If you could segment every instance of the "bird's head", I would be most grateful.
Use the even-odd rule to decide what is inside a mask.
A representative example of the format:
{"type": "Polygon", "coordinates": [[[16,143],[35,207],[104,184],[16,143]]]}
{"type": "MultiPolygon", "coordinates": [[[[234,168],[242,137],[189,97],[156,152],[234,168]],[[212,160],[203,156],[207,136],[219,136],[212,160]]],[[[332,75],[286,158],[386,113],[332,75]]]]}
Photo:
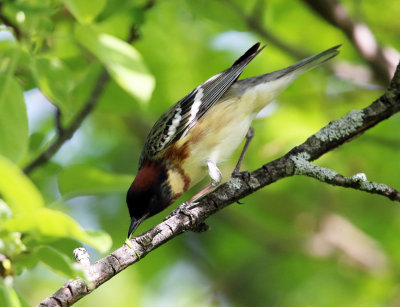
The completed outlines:
{"type": "Polygon", "coordinates": [[[177,197],[176,193],[171,189],[169,172],[165,166],[161,162],[153,161],[144,161],[141,166],[134,180],[127,193],[126,199],[131,219],[131,221],[128,233],[128,238],[144,220],[160,212],[174,202],[177,197]]]}

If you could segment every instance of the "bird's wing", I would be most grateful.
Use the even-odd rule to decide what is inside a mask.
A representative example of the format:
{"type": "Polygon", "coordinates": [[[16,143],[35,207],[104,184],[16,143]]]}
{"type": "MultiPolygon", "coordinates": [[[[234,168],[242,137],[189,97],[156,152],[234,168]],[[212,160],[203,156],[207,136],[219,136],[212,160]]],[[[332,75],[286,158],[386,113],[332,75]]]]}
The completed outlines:
{"type": "Polygon", "coordinates": [[[265,46],[259,49],[260,43],[256,43],[228,69],[212,77],[199,86],[165,112],[156,123],[151,130],[147,138],[140,160],[139,167],[145,157],[153,157],[161,152],[171,144],[182,138],[210,109],[238,78],[242,72],[249,63],[265,46]]]}

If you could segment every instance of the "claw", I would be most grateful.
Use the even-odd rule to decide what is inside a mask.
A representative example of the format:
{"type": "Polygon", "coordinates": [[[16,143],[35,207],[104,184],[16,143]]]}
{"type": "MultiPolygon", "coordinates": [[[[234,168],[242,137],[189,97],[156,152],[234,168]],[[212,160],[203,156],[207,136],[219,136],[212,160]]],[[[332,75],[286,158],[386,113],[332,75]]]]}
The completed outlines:
{"type": "Polygon", "coordinates": [[[232,173],[231,176],[233,178],[239,177],[241,173],[235,169],[232,173]]]}
{"type": "Polygon", "coordinates": [[[191,224],[195,219],[196,218],[189,210],[192,208],[199,203],[186,203],[186,202],[182,204],[176,209],[178,211],[175,213],[180,214],[182,214],[188,217],[189,217],[191,224]]]}
{"type": "Polygon", "coordinates": [[[185,202],[186,205],[184,209],[183,207],[183,210],[190,210],[196,207],[199,203],[200,202],[187,202],[187,203],[185,202]]]}
{"type": "Polygon", "coordinates": [[[248,180],[250,176],[250,175],[249,171],[235,172],[235,170],[232,174],[232,178],[240,178],[244,180],[248,180]]]}
{"type": "Polygon", "coordinates": [[[187,201],[178,206],[177,208],[172,211],[170,215],[167,216],[164,220],[164,221],[168,219],[173,216],[180,214],[183,214],[190,217],[193,220],[194,215],[189,211],[191,209],[195,207],[200,203],[198,202],[193,202],[187,201]]]}

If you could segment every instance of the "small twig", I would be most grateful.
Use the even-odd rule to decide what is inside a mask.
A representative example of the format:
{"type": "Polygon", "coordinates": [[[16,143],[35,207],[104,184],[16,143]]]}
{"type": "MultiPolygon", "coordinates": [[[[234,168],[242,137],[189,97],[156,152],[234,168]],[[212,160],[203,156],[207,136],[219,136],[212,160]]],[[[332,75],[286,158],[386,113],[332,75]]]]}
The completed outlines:
{"type": "MultiPolygon", "coordinates": [[[[373,75],[384,84],[387,85],[395,69],[395,64],[388,60],[389,54],[386,55],[385,51],[379,48],[376,57],[369,61],[366,57],[371,51],[365,43],[365,41],[360,51],[360,46],[359,41],[364,42],[360,39],[361,35],[358,35],[356,40],[355,37],[348,36],[352,43],[358,42],[359,47],[355,46],[360,52],[363,57],[367,60],[369,69],[363,72],[362,76],[358,73],[361,68],[355,65],[340,63],[342,64],[328,64],[327,67],[333,71],[338,77],[353,83],[371,88],[376,88],[376,85],[370,85],[371,81],[368,75],[373,75]]],[[[248,26],[247,27],[264,39],[279,48],[284,52],[296,59],[302,59],[311,56],[312,54],[298,47],[293,46],[289,44],[275,35],[262,24],[262,19],[258,16],[262,16],[260,10],[265,8],[261,7],[258,1],[256,3],[252,14],[247,14],[238,4],[231,0],[224,0],[244,23],[248,26]]],[[[357,29],[366,30],[373,39],[372,34],[364,24],[356,23],[357,29]]],[[[324,6],[325,1],[311,0],[302,0],[311,6],[310,2],[324,6]]],[[[361,31],[354,31],[359,34],[361,31]]],[[[320,11],[318,13],[322,14],[320,11]]]]}
{"type": "Polygon", "coordinates": [[[301,153],[291,157],[295,164],[295,174],[300,175],[304,175],[332,185],[355,189],[373,194],[376,194],[384,196],[394,201],[400,201],[400,192],[395,189],[390,187],[385,184],[373,182],[368,180],[365,174],[361,173],[355,175],[351,177],[346,177],[329,168],[322,167],[312,164],[308,161],[309,157],[301,153]]]}
{"type": "MultiPolygon", "coordinates": [[[[243,20],[248,27],[259,35],[265,40],[273,44],[279,48],[283,51],[297,59],[302,59],[312,55],[303,51],[303,50],[288,44],[262,26],[261,22],[260,17],[256,18],[256,17],[260,12],[259,10],[255,10],[252,15],[246,14],[240,6],[235,2],[231,0],[223,0],[226,4],[230,6],[232,10],[236,13],[241,20],[243,20]]],[[[257,2],[256,5],[260,5],[257,2]]]]}
{"type": "MultiPolygon", "coordinates": [[[[56,123],[57,135],[53,142],[35,159],[26,166],[25,165],[24,171],[27,175],[39,166],[49,161],[67,140],[71,138],[82,123],[97,105],[99,99],[104,90],[106,83],[110,80],[110,76],[106,69],[103,69],[99,76],[91,93],[88,99],[81,110],[77,114],[75,117],[67,127],[62,127],[61,120],[62,115],[59,109],[57,110],[56,119],[56,123]]],[[[136,25],[132,25],[128,36],[127,41],[130,44],[139,39],[140,37],[139,31],[136,25]]],[[[146,11],[152,8],[156,4],[156,0],[149,0],[142,6],[142,10],[146,11]]]]}
{"type": "Polygon", "coordinates": [[[74,257],[77,263],[78,263],[84,267],[85,268],[90,267],[90,257],[86,249],[82,247],[78,248],[76,248],[73,252],[74,257]]]}
{"type": "Polygon", "coordinates": [[[344,7],[339,0],[303,0],[307,5],[328,22],[342,31],[348,38],[359,52],[363,58],[369,65],[374,72],[377,79],[381,80],[384,84],[388,84],[396,68],[396,63],[388,60],[384,50],[379,46],[372,32],[367,25],[359,21],[357,22],[353,21],[344,7]]]}
{"type": "Polygon", "coordinates": [[[142,6],[142,10],[145,11],[151,9],[156,4],[156,0],[150,0],[142,6]]]}
{"type": "MultiPolygon", "coordinates": [[[[262,6],[259,1],[255,3],[252,14],[245,13],[241,7],[232,0],[222,0],[226,2],[236,14],[247,26],[251,30],[263,38],[266,42],[271,43],[282,50],[284,52],[294,58],[299,60],[313,55],[313,54],[301,48],[289,44],[275,35],[263,25],[263,21],[262,17],[265,2],[262,1],[262,6]]],[[[369,76],[374,74],[367,69],[363,70],[362,79],[359,74],[360,68],[348,63],[339,63],[335,64],[329,63],[325,66],[335,73],[340,78],[352,83],[369,88],[376,88],[376,86],[370,84],[371,81],[369,76]]]]}
{"type": "MultiPolygon", "coordinates": [[[[132,264],[137,262],[155,249],[184,232],[196,230],[209,217],[227,206],[265,186],[284,178],[296,175],[301,168],[294,157],[302,157],[307,163],[338,147],[396,113],[400,111],[400,63],[387,92],[363,110],[353,111],[339,119],[332,122],[310,137],[302,144],[296,147],[280,158],[266,164],[262,167],[244,176],[236,176],[200,200],[198,204],[184,210],[178,210],[176,214],[172,214],[163,222],[146,232],[130,240],[131,247],[124,245],[106,257],[91,265],[88,279],[96,288],[132,264]],[[182,212],[189,212],[190,216],[182,212]]],[[[80,278],[69,281],[55,293],[43,301],[39,306],[58,306],[71,305],[92,291],[80,278]]],[[[363,182],[370,183],[359,176],[345,179],[339,176],[337,182],[344,181],[343,186],[350,185],[349,180],[360,186],[363,182]]],[[[394,199],[399,200],[398,192],[393,190],[394,199]]],[[[363,189],[369,192],[372,190],[363,189]]],[[[376,193],[387,196],[386,194],[376,193]]]]}
{"type": "MultiPolygon", "coordinates": [[[[75,117],[67,127],[62,127],[61,122],[61,111],[57,108],[56,119],[57,136],[54,141],[35,159],[24,168],[24,172],[27,174],[31,173],[34,169],[50,160],[66,141],[70,139],[79,128],[82,123],[97,105],[99,99],[105,88],[106,83],[110,80],[110,76],[106,69],[103,68],[88,99],[81,110],[77,114],[75,117]]],[[[140,38],[137,28],[133,25],[130,30],[130,34],[126,42],[131,43],[140,38]]]]}
{"type": "Polygon", "coordinates": [[[2,2],[0,2],[0,21],[1,21],[8,27],[12,29],[17,40],[20,40],[22,36],[22,32],[21,31],[9,18],[4,15],[3,11],[3,7],[4,3],[2,2]]]}
{"type": "Polygon", "coordinates": [[[62,124],[61,112],[60,108],[57,107],[56,110],[55,122],[57,134],[60,135],[64,133],[64,130],[62,124]]]}
{"type": "Polygon", "coordinates": [[[110,78],[108,73],[104,68],[99,76],[93,89],[87,101],[82,108],[71,122],[70,125],[62,129],[58,129],[58,133],[56,138],[51,145],[47,148],[35,159],[24,168],[24,172],[28,174],[36,168],[41,165],[49,161],[67,140],[71,138],[82,123],[91,112],[96,107],[98,100],[104,89],[106,84],[110,78]]]}

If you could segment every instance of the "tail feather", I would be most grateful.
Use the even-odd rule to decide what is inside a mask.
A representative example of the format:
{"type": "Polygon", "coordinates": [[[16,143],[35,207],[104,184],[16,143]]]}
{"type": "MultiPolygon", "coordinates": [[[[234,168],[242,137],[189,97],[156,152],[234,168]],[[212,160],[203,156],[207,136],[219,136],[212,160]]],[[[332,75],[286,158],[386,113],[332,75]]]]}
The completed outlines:
{"type": "Polygon", "coordinates": [[[266,47],[266,45],[262,46],[259,50],[260,44],[261,43],[257,42],[250,48],[239,58],[234,62],[232,66],[234,66],[242,63],[243,62],[249,62],[259,53],[266,47]]]}
{"type": "Polygon", "coordinates": [[[304,59],[293,65],[286,68],[287,69],[294,71],[299,70],[299,68],[303,72],[307,71],[329,60],[337,55],[340,51],[337,49],[341,47],[341,43],[340,45],[335,46],[317,54],[313,56],[304,59]]]}
{"type": "Polygon", "coordinates": [[[268,104],[279,94],[285,89],[298,77],[302,74],[323,63],[334,57],[339,53],[338,48],[342,45],[337,45],[313,56],[304,59],[290,66],[280,70],[265,74],[237,81],[228,94],[233,96],[240,93],[244,96],[249,97],[249,101],[251,101],[252,107],[255,112],[258,112],[268,104]]]}
{"type": "Polygon", "coordinates": [[[262,83],[276,80],[283,77],[295,72],[297,76],[323,63],[336,56],[340,51],[337,49],[342,45],[338,45],[333,47],[319,53],[315,55],[304,59],[292,65],[277,71],[238,81],[239,82],[248,83],[246,82],[254,83],[255,86],[258,83],[262,83]]]}

